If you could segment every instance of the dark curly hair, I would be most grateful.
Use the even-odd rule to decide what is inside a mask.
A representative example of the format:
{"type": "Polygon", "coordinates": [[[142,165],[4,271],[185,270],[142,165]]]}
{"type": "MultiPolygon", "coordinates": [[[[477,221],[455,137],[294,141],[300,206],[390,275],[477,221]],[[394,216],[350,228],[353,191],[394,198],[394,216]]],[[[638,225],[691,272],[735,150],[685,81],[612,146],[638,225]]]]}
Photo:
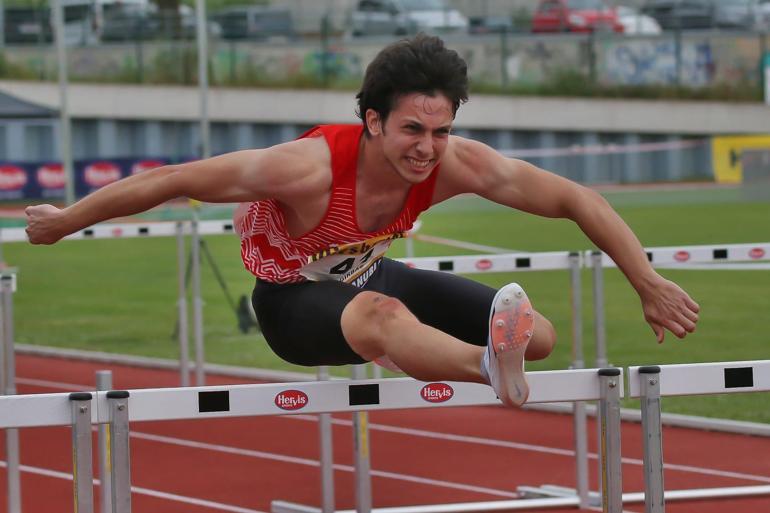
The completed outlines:
{"type": "Polygon", "coordinates": [[[468,100],[468,87],[467,64],[455,51],[447,49],[440,38],[419,33],[416,37],[395,42],[383,49],[367,67],[362,86],[356,97],[358,101],[358,117],[362,119],[368,137],[365,118],[367,110],[372,109],[377,112],[384,123],[397,101],[402,96],[413,93],[421,93],[433,96],[437,93],[445,95],[453,105],[453,115],[455,115],[460,105],[468,100]]]}

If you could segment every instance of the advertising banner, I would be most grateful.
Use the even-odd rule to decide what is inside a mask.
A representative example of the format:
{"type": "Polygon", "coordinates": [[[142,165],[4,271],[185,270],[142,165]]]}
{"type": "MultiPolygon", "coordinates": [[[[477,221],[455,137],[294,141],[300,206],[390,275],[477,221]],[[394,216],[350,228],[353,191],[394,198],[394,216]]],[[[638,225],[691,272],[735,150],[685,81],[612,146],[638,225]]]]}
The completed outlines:
{"type": "MultiPolygon", "coordinates": [[[[57,162],[0,162],[0,201],[23,201],[27,200],[62,201],[65,196],[65,174],[62,164],[57,162]]],[[[76,197],[82,197],[104,186],[131,175],[170,163],[170,159],[162,158],[133,159],[100,159],[76,161],[74,167],[76,197]]]]}
{"type": "Polygon", "coordinates": [[[714,137],[712,140],[712,158],[715,178],[718,183],[729,183],[738,184],[742,183],[743,177],[743,172],[741,164],[741,154],[744,150],[755,149],[770,149],[770,135],[753,135],[749,136],[730,136],[714,137]]]}
{"type": "Polygon", "coordinates": [[[764,85],[764,94],[765,104],[770,105],[770,52],[766,52],[763,59],[764,85]]]}

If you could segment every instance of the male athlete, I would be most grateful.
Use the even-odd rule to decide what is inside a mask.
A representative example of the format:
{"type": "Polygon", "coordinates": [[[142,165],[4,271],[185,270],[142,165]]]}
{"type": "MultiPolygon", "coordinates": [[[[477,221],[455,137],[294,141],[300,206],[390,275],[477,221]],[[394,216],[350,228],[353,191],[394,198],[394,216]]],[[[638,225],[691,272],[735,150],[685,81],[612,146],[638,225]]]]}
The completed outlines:
{"type": "Polygon", "coordinates": [[[438,38],[421,35],[389,45],[368,66],[358,100],[361,125],[316,127],[297,140],[262,149],[235,152],[196,162],[165,166],[127,178],[103,188],[62,210],[46,204],[26,208],[30,243],[51,245],[66,235],[111,218],[135,214],[181,196],[208,202],[242,202],[234,217],[245,267],[257,277],[252,299],[262,330],[271,348],[286,361],[303,365],[355,364],[373,360],[394,365],[419,381],[456,380],[490,384],[505,405],[520,406],[529,396],[523,361],[544,358],[552,351],[556,337],[551,323],[533,308],[521,287],[513,283],[497,291],[471,280],[444,273],[415,270],[382,256],[393,240],[403,236],[423,210],[462,193],[474,193],[497,203],[537,215],[572,219],[595,244],[611,256],[639,294],[645,317],[662,343],[665,328],[681,339],[696,328],[699,307],[681,288],[655,273],[634,234],[598,193],[522,161],[506,158],[482,143],[450,135],[457,108],[467,100],[467,64],[438,38]]]}

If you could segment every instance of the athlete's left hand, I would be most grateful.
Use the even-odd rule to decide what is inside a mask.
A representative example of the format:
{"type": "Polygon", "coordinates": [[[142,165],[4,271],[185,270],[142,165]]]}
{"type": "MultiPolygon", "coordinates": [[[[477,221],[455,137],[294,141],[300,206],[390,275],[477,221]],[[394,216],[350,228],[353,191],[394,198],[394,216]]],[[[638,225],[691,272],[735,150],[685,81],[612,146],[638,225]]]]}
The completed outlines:
{"type": "Polygon", "coordinates": [[[62,232],[59,227],[59,220],[62,215],[62,210],[52,205],[46,204],[25,207],[25,212],[27,224],[26,231],[29,242],[33,244],[53,244],[67,234],[62,232]]]}
{"type": "Polygon", "coordinates": [[[695,331],[700,306],[682,289],[675,283],[657,275],[654,281],[640,293],[645,320],[650,324],[660,344],[664,341],[666,329],[682,340],[687,334],[695,331]]]}

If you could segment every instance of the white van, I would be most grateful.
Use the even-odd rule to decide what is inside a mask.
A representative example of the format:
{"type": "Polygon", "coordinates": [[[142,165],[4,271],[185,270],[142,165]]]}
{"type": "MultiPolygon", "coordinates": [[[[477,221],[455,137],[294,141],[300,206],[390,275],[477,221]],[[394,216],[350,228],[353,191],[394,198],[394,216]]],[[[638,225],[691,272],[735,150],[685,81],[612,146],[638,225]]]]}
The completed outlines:
{"type": "Polygon", "coordinates": [[[150,0],[61,0],[64,14],[64,29],[65,37],[67,45],[92,45],[100,42],[101,30],[104,22],[104,18],[122,10],[146,10],[150,8],[150,0]]]}
{"type": "Polygon", "coordinates": [[[409,35],[421,32],[436,34],[467,33],[469,24],[468,18],[458,11],[447,6],[444,0],[359,0],[356,9],[351,15],[350,26],[350,33],[356,37],[374,35],[409,35]]]}

